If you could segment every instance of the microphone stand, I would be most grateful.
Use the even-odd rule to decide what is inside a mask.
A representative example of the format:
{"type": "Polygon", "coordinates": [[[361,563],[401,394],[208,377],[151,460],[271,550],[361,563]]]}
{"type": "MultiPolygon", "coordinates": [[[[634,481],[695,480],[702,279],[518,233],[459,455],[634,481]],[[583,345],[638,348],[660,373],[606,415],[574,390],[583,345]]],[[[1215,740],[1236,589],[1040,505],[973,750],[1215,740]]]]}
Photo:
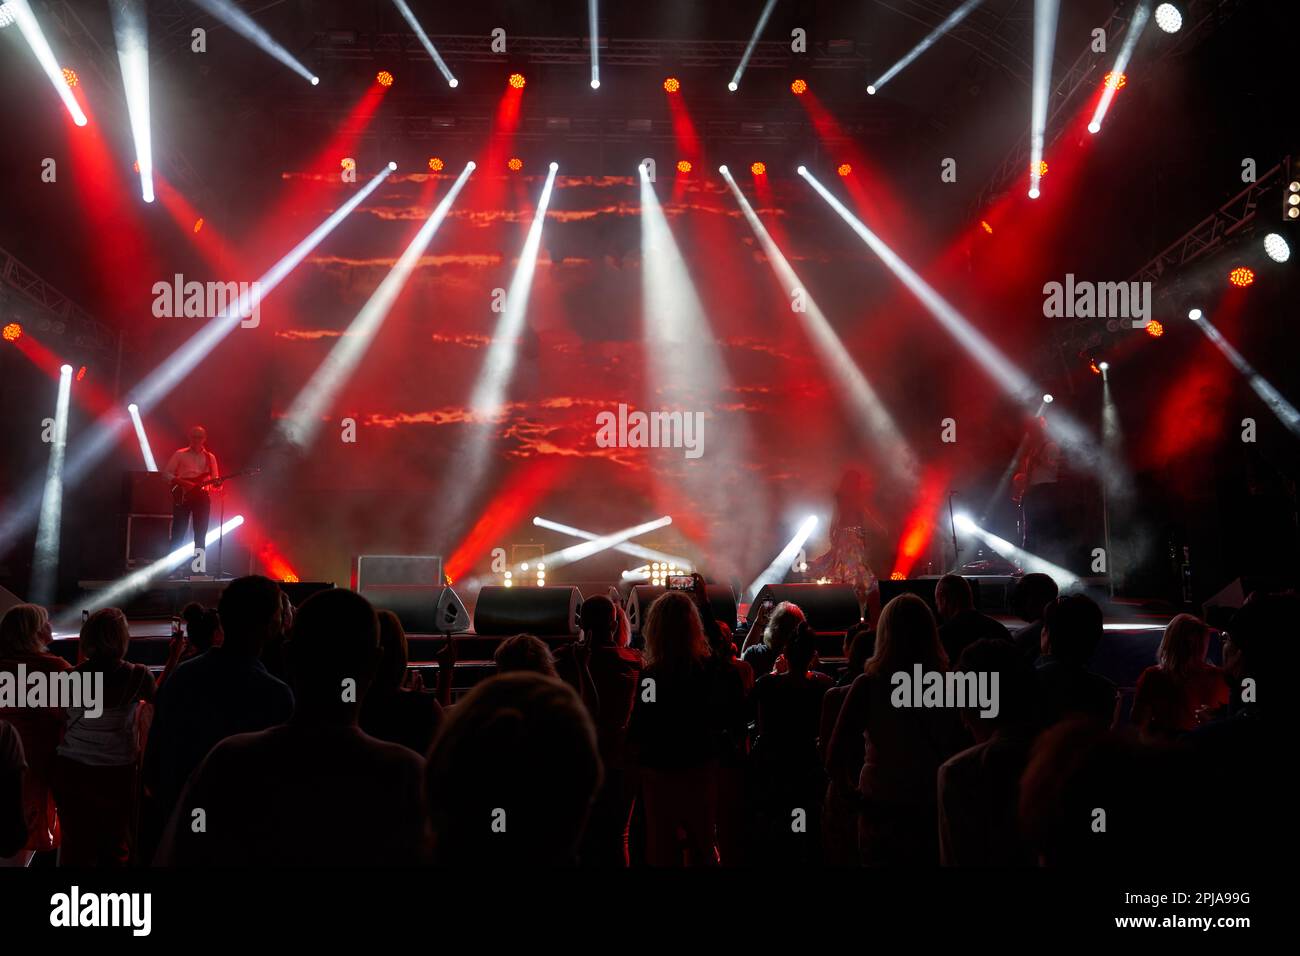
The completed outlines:
{"type": "Polygon", "coordinates": [[[954,551],[954,561],[951,570],[956,571],[959,565],[960,546],[959,548],[955,527],[955,522],[952,501],[957,492],[951,490],[948,495],[948,507],[950,523],[950,531],[952,543],[954,551]]]}

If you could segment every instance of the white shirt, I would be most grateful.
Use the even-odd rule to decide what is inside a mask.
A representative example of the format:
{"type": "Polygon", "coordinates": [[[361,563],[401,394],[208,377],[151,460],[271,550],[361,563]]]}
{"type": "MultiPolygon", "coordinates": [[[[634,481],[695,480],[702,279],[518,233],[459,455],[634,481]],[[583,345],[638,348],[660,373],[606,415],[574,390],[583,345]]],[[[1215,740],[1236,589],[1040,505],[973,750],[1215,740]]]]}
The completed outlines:
{"type": "Polygon", "coordinates": [[[220,477],[215,456],[207,450],[196,452],[187,447],[175,450],[162,472],[169,481],[178,478],[193,479],[206,475],[212,478],[220,477]]]}

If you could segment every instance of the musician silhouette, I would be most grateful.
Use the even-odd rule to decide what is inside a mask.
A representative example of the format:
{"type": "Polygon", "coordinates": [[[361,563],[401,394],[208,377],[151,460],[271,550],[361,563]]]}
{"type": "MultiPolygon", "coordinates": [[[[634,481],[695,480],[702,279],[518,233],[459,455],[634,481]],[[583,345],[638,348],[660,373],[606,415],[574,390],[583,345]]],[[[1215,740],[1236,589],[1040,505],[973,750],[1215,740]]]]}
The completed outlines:
{"type": "Polygon", "coordinates": [[[194,546],[197,553],[204,548],[210,517],[211,503],[209,489],[220,477],[216,456],[206,448],[207,433],[203,427],[195,425],[189,432],[190,444],[173,452],[164,469],[164,474],[172,488],[173,500],[170,553],[180,547],[192,522],[194,546]]]}

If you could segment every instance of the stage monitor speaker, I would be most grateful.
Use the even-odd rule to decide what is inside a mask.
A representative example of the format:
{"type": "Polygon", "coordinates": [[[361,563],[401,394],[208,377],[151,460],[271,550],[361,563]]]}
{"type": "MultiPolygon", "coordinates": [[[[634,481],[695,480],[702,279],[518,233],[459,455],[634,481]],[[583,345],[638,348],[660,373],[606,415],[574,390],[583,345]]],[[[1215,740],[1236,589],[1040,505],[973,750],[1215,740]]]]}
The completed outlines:
{"type": "Polygon", "coordinates": [[[0,618],[11,608],[19,604],[25,603],[17,596],[0,585],[0,618]]]}
{"type": "Polygon", "coordinates": [[[125,504],[124,513],[138,515],[161,515],[170,516],[174,508],[168,480],[161,472],[137,471],[127,471],[124,476],[124,484],[123,499],[125,504]]]}
{"type": "MultiPolygon", "coordinates": [[[[630,590],[625,606],[625,610],[633,633],[640,633],[644,618],[653,602],[668,589],[662,586],[644,585],[636,585],[630,590]]],[[[725,624],[734,631],[737,624],[737,602],[735,594],[730,585],[722,584],[707,584],[706,588],[708,600],[716,620],[725,624]]]]}
{"type": "Polygon", "coordinates": [[[319,582],[315,581],[297,582],[278,581],[281,590],[287,595],[295,608],[300,606],[306,599],[319,592],[330,590],[336,587],[335,582],[319,582]]]}
{"type": "Polygon", "coordinates": [[[430,555],[359,555],[352,558],[352,587],[359,592],[373,585],[396,585],[438,587],[445,585],[441,557],[430,555]]]}
{"type": "Polygon", "coordinates": [[[749,606],[748,621],[754,622],[763,603],[770,600],[776,604],[788,601],[798,606],[804,613],[809,626],[816,632],[843,632],[861,622],[862,614],[856,593],[851,585],[803,583],[799,584],[777,584],[763,586],[749,606]]]}
{"type": "Polygon", "coordinates": [[[359,592],[378,609],[388,610],[396,614],[407,634],[439,634],[463,632],[469,629],[470,618],[465,606],[452,588],[411,585],[371,585],[359,592]]]}
{"type": "Polygon", "coordinates": [[[579,627],[579,617],[582,601],[580,591],[573,586],[507,587],[497,585],[481,587],[474,613],[474,631],[481,636],[510,636],[521,633],[529,633],[540,637],[577,634],[579,627]]]}

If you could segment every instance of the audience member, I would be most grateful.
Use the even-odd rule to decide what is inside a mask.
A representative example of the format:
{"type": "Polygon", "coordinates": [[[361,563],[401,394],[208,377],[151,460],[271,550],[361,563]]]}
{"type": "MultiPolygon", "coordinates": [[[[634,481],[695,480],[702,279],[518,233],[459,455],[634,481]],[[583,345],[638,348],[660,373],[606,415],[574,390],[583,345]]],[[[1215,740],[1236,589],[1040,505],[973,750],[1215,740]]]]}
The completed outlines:
{"type": "Polygon", "coordinates": [[[154,679],[147,666],[124,660],[131,639],[125,614],[117,608],[105,608],[92,613],[81,628],[79,653],[83,660],[74,670],[102,687],[102,698],[90,706],[68,707],[64,738],[58,747],[53,782],[63,835],[58,861],[65,866],[126,866],[133,853],[137,810],[138,777],[145,735],[155,691],[154,679]]]}
{"type": "Polygon", "coordinates": [[[434,692],[424,690],[422,686],[409,686],[407,666],[409,650],[406,634],[397,615],[389,610],[379,610],[378,617],[381,657],[373,683],[362,704],[359,725],[364,732],[375,738],[403,745],[422,756],[427,754],[437,727],[442,718],[442,709],[434,692]]]}
{"type": "Polygon", "coordinates": [[[186,780],[215,744],[232,735],[268,728],[288,720],[293,711],[293,694],[285,683],[269,674],[259,657],[264,643],[280,626],[279,587],[267,577],[251,576],[233,580],[223,591],[218,607],[223,643],[181,664],[159,690],[145,758],[145,780],[155,803],[153,810],[159,824],[170,816],[186,780]]]}
{"type": "Polygon", "coordinates": [[[11,723],[0,719],[0,867],[6,859],[14,858],[24,850],[28,837],[24,798],[24,777],[27,765],[20,736],[11,723]]]}
{"type": "Polygon", "coordinates": [[[1003,624],[975,609],[974,598],[970,584],[965,578],[955,574],[947,574],[940,578],[936,586],[936,604],[940,622],[939,633],[941,643],[950,662],[956,662],[965,648],[976,641],[986,639],[998,639],[1011,640],[1011,634],[1003,624]]]}
{"type": "Polygon", "coordinates": [[[220,645],[222,638],[219,616],[215,608],[206,608],[192,601],[181,611],[181,618],[184,622],[184,630],[174,623],[172,639],[169,643],[168,656],[162,673],[157,680],[159,687],[172,674],[178,665],[209,650],[215,645],[220,645]]]}
{"type": "Polygon", "coordinates": [[[833,678],[812,669],[816,656],[816,634],[802,621],[785,648],[786,672],[763,675],[756,681],[753,694],[757,721],[757,733],[752,754],[753,779],[760,795],[757,805],[766,858],[810,863],[820,858],[821,808],[826,788],[825,770],[818,753],[818,734],[824,694],[833,686],[833,678]],[[792,814],[802,813],[803,829],[792,828],[792,814]]]}
{"type": "MultiPolygon", "coordinates": [[[[374,739],[357,728],[357,716],[381,659],[378,619],[369,601],[352,591],[335,589],[314,594],[300,607],[284,650],[295,697],[292,717],[286,724],[229,737],[216,745],[195,771],[172,817],[158,854],[163,865],[223,865],[368,866],[413,864],[424,858],[421,791],[422,759],[405,746],[374,739]]],[[[278,627],[278,601],[271,602],[278,627]]],[[[228,628],[227,646],[236,629],[228,628]]]]}
{"type": "MultiPolygon", "coordinates": [[[[25,846],[1,863],[26,864],[34,853],[54,849],[60,844],[60,826],[51,784],[57,746],[63,733],[64,711],[53,707],[40,708],[19,706],[0,709],[0,719],[10,722],[20,738],[27,766],[24,780],[23,799],[28,838],[25,846]]],[[[52,674],[69,670],[70,666],[63,658],[46,651],[52,635],[47,613],[43,607],[31,604],[19,604],[9,609],[0,620],[0,673],[6,673],[18,687],[19,666],[29,675],[38,672],[52,674]]]]}
{"type": "Polygon", "coordinates": [[[844,799],[859,802],[859,846],[862,862],[868,865],[935,865],[938,861],[936,815],[937,767],[969,741],[956,714],[949,708],[901,707],[893,705],[893,674],[913,674],[916,664],[925,672],[946,672],[948,668],[933,614],[921,598],[906,593],[891,600],[882,610],[877,627],[874,653],[848,693],[829,744],[827,766],[832,785],[841,788],[844,799]]]}
{"type": "MultiPolygon", "coordinates": [[[[869,624],[864,622],[850,628],[845,634],[844,645],[845,667],[836,685],[828,689],[823,697],[818,737],[818,758],[825,764],[831,738],[843,704],[854,682],[864,671],[866,663],[874,653],[875,635],[869,624]]],[[[837,866],[855,866],[861,861],[858,846],[858,800],[847,798],[842,789],[831,784],[826,787],[822,812],[822,845],[824,863],[837,866]]]]}
{"type": "Polygon", "coordinates": [[[530,634],[518,634],[500,642],[494,654],[494,660],[498,674],[522,671],[537,673],[553,678],[558,677],[555,659],[548,645],[540,639],[530,634]]]}
{"type": "Polygon", "coordinates": [[[1229,698],[1228,686],[1220,669],[1206,662],[1210,633],[1209,627],[1193,615],[1180,613],[1167,626],[1157,653],[1157,664],[1144,670],[1137,682],[1131,721],[1145,737],[1173,737],[1213,718],[1227,705],[1229,698]]]}
{"type": "Polygon", "coordinates": [[[707,866],[716,863],[717,772],[720,758],[737,745],[730,737],[743,707],[743,692],[738,673],[711,653],[694,599],[683,591],[666,591],[650,608],[643,627],[645,645],[641,692],[636,699],[628,737],[640,772],[646,824],[646,857],[651,866],[680,865],[682,858],[678,843],[678,830],[684,832],[690,864],[707,866]]]}
{"type": "Polygon", "coordinates": [[[1048,574],[1034,572],[1022,576],[1016,583],[1012,591],[1010,602],[1013,613],[1027,624],[1017,629],[1012,635],[1012,639],[1030,661],[1035,661],[1041,652],[1041,635],[1044,611],[1058,597],[1059,591],[1055,582],[1048,574]]]}
{"type": "Polygon", "coordinates": [[[561,865],[574,863],[591,804],[602,780],[595,729],[582,701],[564,681],[519,669],[481,682],[448,713],[428,757],[424,793],[432,835],[433,861],[440,865],[481,868],[515,865],[561,865]]]}
{"type": "Polygon", "coordinates": [[[795,604],[788,602],[780,602],[769,614],[761,636],[761,643],[751,644],[743,653],[742,660],[749,664],[756,679],[773,671],[789,640],[797,628],[806,619],[803,611],[795,604]]]}
{"type": "Polygon", "coordinates": [[[1109,728],[1118,720],[1119,696],[1114,683],[1087,668],[1103,636],[1102,612],[1096,603],[1084,595],[1072,595],[1057,599],[1045,609],[1041,639],[1041,655],[1035,666],[1040,698],[1040,715],[1043,726],[1051,725],[1071,715],[1084,715],[1109,728]]]}
{"type": "Polygon", "coordinates": [[[938,776],[940,861],[945,865],[991,867],[1031,865],[1036,861],[1020,833],[1018,811],[1019,785],[1036,734],[1036,688],[1033,669],[1019,649],[1006,638],[981,639],[965,647],[956,670],[965,674],[996,676],[995,715],[983,716],[976,702],[961,711],[962,720],[976,743],[940,765],[938,776]]]}

